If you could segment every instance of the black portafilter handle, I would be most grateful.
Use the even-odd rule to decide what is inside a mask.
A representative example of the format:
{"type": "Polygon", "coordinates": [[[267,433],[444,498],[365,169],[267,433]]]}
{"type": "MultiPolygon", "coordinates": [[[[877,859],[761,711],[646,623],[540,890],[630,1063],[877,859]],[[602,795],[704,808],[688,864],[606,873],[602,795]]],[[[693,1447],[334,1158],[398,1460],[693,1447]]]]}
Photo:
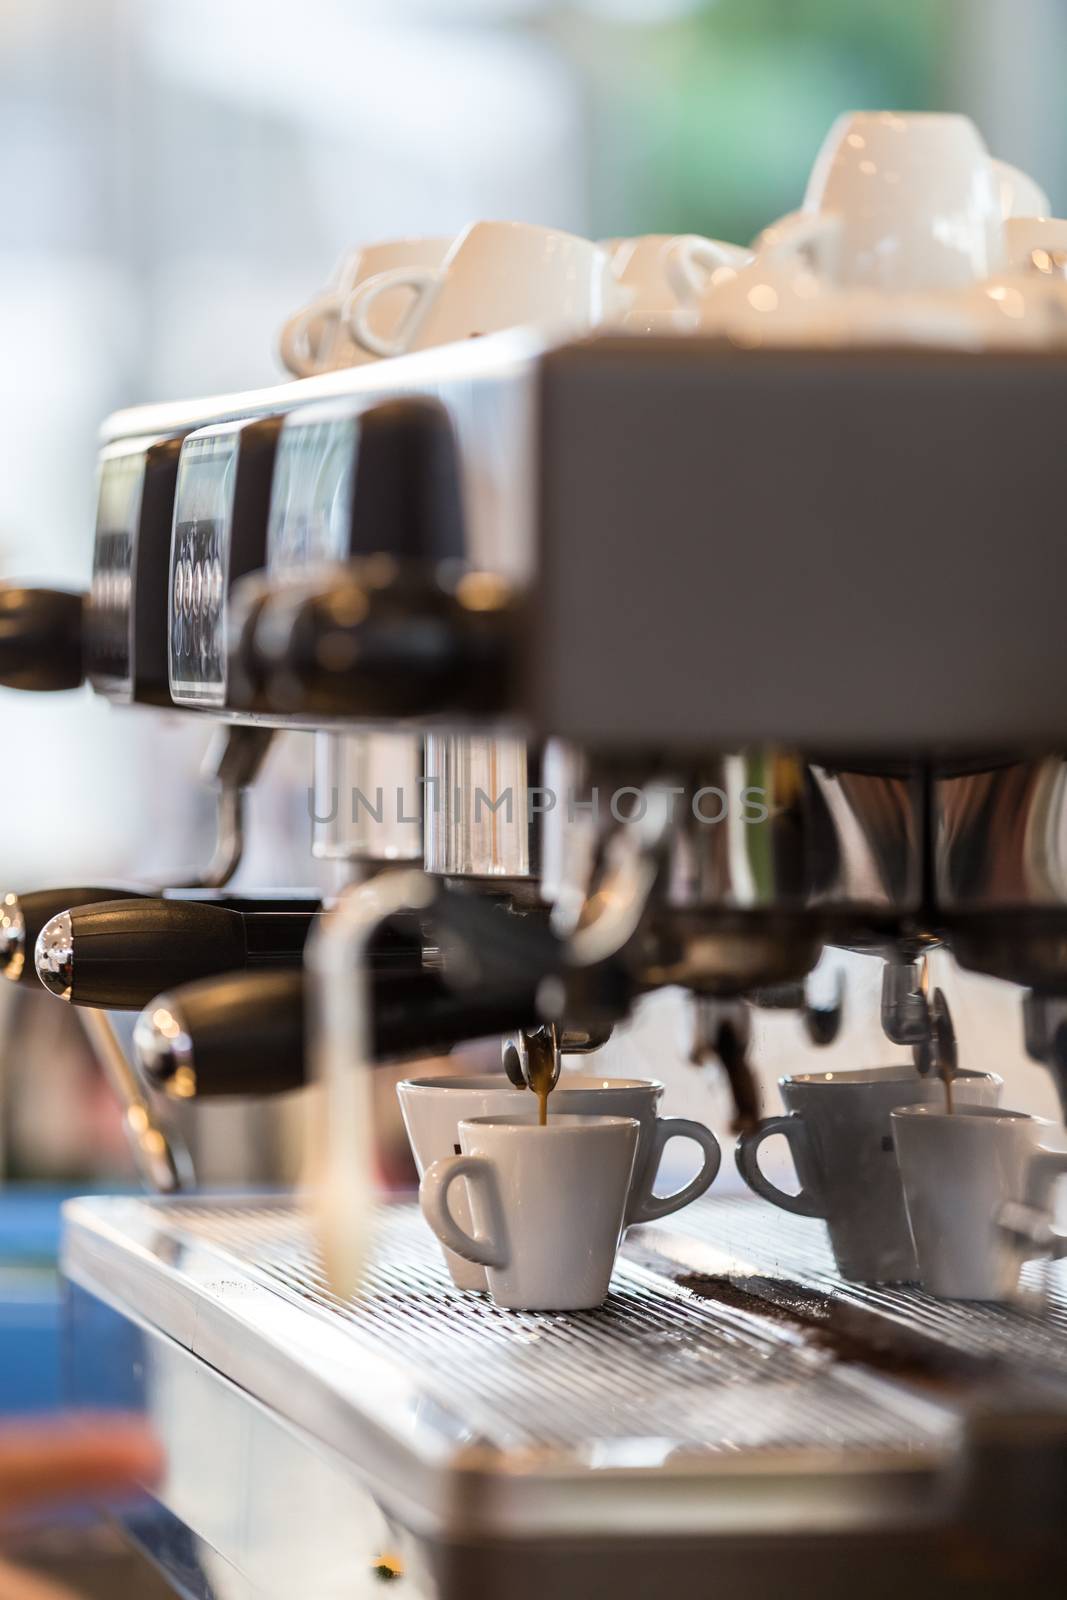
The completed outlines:
{"type": "Polygon", "coordinates": [[[208,889],[190,888],[163,890],[114,885],[66,886],[19,893],[9,892],[0,899],[0,976],[36,988],[40,986],[34,959],[37,941],[44,926],[65,911],[110,901],[160,898],[202,902],[240,912],[296,912],[313,913],[321,909],[321,899],[316,895],[305,892],[265,891],[261,893],[236,894],[208,889]]]}
{"type": "Polygon", "coordinates": [[[0,902],[0,973],[10,981],[37,988],[39,984],[34,958],[37,941],[43,928],[55,917],[67,910],[100,902],[142,897],[143,892],[114,886],[68,887],[45,889],[22,894],[7,893],[0,902]]]}
{"type": "Polygon", "coordinates": [[[0,686],[36,692],[54,692],[79,688],[84,679],[83,632],[84,594],[61,590],[24,587],[13,584],[0,584],[0,686]]]}
{"type": "MultiPolygon", "coordinates": [[[[158,993],[201,979],[239,971],[301,967],[304,946],[320,912],[315,901],[297,910],[239,910],[218,902],[157,898],[127,898],[65,909],[43,926],[35,947],[36,972],[47,990],[73,1004],[115,1010],[141,1010],[158,993]]],[[[406,929],[386,926],[372,948],[373,959],[418,970],[421,965],[421,942],[406,929]]]]}
{"type": "MultiPolygon", "coordinates": [[[[195,983],[155,998],[142,1012],[134,1032],[134,1051],[145,1082],[175,1098],[192,1099],[270,1095],[301,1088],[308,1079],[305,1048],[306,1004],[313,980],[300,970],[236,973],[195,983]]],[[[434,972],[403,972],[386,969],[371,972],[373,1060],[381,1062],[441,1052],[460,1042],[533,1025],[537,1017],[534,989],[526,987],[470,996],[454,992],[434,972]]]]}
{"type": "Polygon", "coordinates": [[[297,581],[254,576],[238,587],[233,598],[231,686],[238,708],[300,717],[381,718],[434,716],[446,713],[493,716],[512,709],[519,617],[517,597],[500,578],[449,563],[435,564],[371,556],[318,570],[297,581]]]}

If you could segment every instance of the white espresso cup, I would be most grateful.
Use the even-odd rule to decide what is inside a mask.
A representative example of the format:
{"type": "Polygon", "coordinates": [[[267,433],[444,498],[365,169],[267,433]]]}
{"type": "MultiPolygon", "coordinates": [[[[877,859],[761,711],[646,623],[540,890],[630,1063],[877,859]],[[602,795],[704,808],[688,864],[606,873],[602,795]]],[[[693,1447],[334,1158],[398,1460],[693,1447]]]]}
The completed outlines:
{"type": "Polygon", "coordinates": [[[958,288],[994,273],[1003,263],[1001,190],[993,162],[973,122],[954,113],[849,113],[835,122],[813,165],[802,209],[771,226],[755,242],[758,257],[805,256],[817,270],[843,286],[869,286],[884,290],[933,290],[958,288]]]}
{"type": "Polygon", "coordinates": [[[357,286],[347,301],[345,322],[353,340],[371,356],[388,357],[520,326],[535,326],[557,334],[583,333],[611,316],[626,298],[611,274],[608,258],[592,241],[548,228],[513,222],[478,222],[459,235],[439,266],[399,267],[378,274],[357,286]],[[409,291],[409,304],[398,329],[385,336],[377,327],[374,314],[383,297],[400,289],[409,291]]]}
{"type": "MultiPolygon", "coordinates": [[[[910,1065],[900,1066],[793,1075],[778,1080],[786,1114],[767,1118],[737,1140],[736,1159],[741,1176],[755,1193],[792,1214],[824,1220],[839,1272],[850,1280],[872,1282],[913,1282],[917,1269],[889,1119],[895,1108],[906,1105],[944,1103],[944,1087],[939,1078],[922,1078],[910,1065]],[[782,1134],[788,1143],[800,1185],[799,1193],[789,1194],[767,1179],[759,1165],[759,1148],[773,1134],[782,1134]]],[[[960,1072],[953,1084],[957,1104],[996,1106],[1003,1080],[993,1074],[960,1072]]]]}
{"type": "Polygon", "coordinates": [[[991,162],[998,186],[1002,217],[1006,220],[1013,218],[1034,218],[1047,217],[1051,209],[1050,201],[1047,193],[1027,172],[994,157],[991,162]]]}
{"type": "Polygon", "coordinates": [[[539,1126],[536,1118],[488,1117],[461,1121],[458,1132],[461,1153],[435,1161],[421,1178],[420,1201],[425,1218],[444,1246],[485,1270],[493,1302],[513,1310],[572,1310],[598,1307],[606,1297],[622,1231],[638,1143],[638,1124],[630,1117],[550,1115],[546,1127],[539,1126]],[[456,1179],[465,1179],[474,1226],[459,1222],[450,1200],[457,1195],[456,1179]]]}
{"type": "Polygon", "coordinates": [[[947,1112],[942,1106],[907,1106],[892,1111],[891,1123],[921,1285],[926,1291],[944,1298],[1008,1302],[1018,1297],[1020,1268],[1028,1259],[1065,1254],[1067,1241],[1052,1230],[1053,1188],[1067,1170],[1063,1127],[1024,1113],[970,1105],[947,1112]]]}
{"type": "MultiPolygon", "coordinates": [[[[626,1225],[655,1220],[678,1210],[703,1194],[716,1178],[722,1157],[716,1136],[701,1123],[685,1118],[657,1116],[665,1087],[652,1080],[614,1079],[564,1073],[548,1101],[552,1112],[569,1115],[627,1117],[637,1121],[639,1132],[637,1155],[625,1216],[626,1225]],[[703,1157],[699,1172],[683,1188],[663,1197],[652,1192],[667,1143],[676,1138],[690,1139],[699,1146],[703,1157]]],[[[513,1087],[501,1073],[464,1077],[435,1076],[405,1080],[396,1087],[402,1114],[420,1177],[434,1161],[459,1151],[459,1122],[489,1116],[522,1117],[534,1103],[529,1092],[513,1087]]],[[[461,1288],[486,1289],[485,1270],[446,1249],[445,1258],[454,1282],[461,1288]]],[[[465,1189],[461,1184],[452,1196],[452,1207],[462,1226],[470,1226],[465,1189]]]]}
{"type": "MultiPolygon", "coordinates": [[[[416,237],[368,244],[349,253],[337,267],[329,285],[285,324],[280,337],[280,356],[287,369],[299,377],[370,362],[377,358],[351,339],[342,319],[346,304],[358,285],[385,271],[436,266],[441,262],[453,241],[446,237],[416,237]]],[[[381,296],[375,307],[374,328],[385,338],[395,333],[408,307],[410,292],[399,289],[381,296]]]]}
{"type": "Polygon", "coordinates": [[[685,314],[699,301],[716,271],[724,267],[734,271],[748,264],[752,253],[739,246],[694,235],[646,235],[628,239],[601,241],[610,258],[612,274],[627,298],[620,305],[616,319],[625,329],[645,328],[650,331],[689,324],[685,314]]]}

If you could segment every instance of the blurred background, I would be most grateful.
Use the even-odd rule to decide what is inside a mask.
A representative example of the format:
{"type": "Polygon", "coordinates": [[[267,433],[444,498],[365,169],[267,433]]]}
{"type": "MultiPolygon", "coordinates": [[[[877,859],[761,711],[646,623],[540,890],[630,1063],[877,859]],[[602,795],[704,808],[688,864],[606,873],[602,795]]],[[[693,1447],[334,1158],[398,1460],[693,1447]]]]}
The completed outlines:
{"type": "MultiPolygon", "coordinates": [[[[1067,195],[1060,70],[1067,48],[1067,9],[1057,0],[494,0],[124,0],[0,0],[0,76],[5,136],[0,152],[0,322],[9,380],[0,392],[7,468],[0,483],[0,556],[5,570],[84,577],[88,558],[95,428],[113,406],[268,382],[277,372],[274,343],[281,320],[323,282],[343,251],[368,238],[455,231],[479,215],[540,221],[595,236],[691,230],[743,241],[796,202],[824,131],[842,108],[881,106],[957,109],[975,116],[995,153],[1032,171],[1064,208],[1067,195]]],[[[116,771],[115,812],[87,829],[100,846],[129,834],[116,771]]],[[[41,849],[48,834],[40,811],[40,840],[20,829],[19,848],[41,849]]]]}
{"type": "MultiPolygon", "coordinates": [[[[91,546],[95,441],[101,418],[118,405],[266,384],[278,376],[276,331],[354,244],[378,237],[454,232],[477,216],[531,219],[594,236],[690,231],[743,241],[799,202],[815,149],[838,112],[859,107],[959,109],[975,117],[994,153],[1030,170],[1067,211],[1067,159],[1060,64],[1067,58],[1067,6],[1052,0],[390,0],[0,0],[0,333],[5,381],[1,381],[0,576],[87,583],[91,546]]],[[[175,717],[113,712],[87,692],[48,698],[0,694],[5,757],[0,885],[17,889],[51,883],[173,876],[209,853],[210,797],[195,779],[207,734],[175,717]]],[[[80,1183],[128,1172],[119,1125],[69,1011],[43,996],[6,994],[1,1067],[0,1148],[6,1175],[80,1183]]],[[[310,740],[293,735],[274,754],[254,807],[273,824],[256,831],[244,878],[261,885],[312,882],[307,817],[310,740]]],[[[1011,1068],[1011,1099],[1039,1111],[1053,1106],[1043,1072],[1023,1061],[1018,1016],[995,983],[957,982],[956,1014],[968,1064],[1011,1068]]],[[[612,1048],[617,1070],[667,1075],[676,1104],[721,1119],[721,1101],[686,1067],[669,996],[612,1048]]],[[[875,1022],[878,964],[857,959],[849,1024],[835,1051],[855,1064],[887,1057],[875,1022]]],[[[759,1021],[767,1079],[796,1062],[801,1032],[793,1017],[759,1021]]]]}

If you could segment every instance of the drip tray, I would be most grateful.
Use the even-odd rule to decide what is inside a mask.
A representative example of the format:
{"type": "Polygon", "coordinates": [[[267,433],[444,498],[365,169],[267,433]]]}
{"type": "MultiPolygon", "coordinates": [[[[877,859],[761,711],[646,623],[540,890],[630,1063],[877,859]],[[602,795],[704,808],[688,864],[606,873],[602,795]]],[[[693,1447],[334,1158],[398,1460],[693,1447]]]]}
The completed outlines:
{"type": "Polygon", "coordinates": [[[845,1285],[834,1273],[817,1224],[796,1221],[754,1199],[704,1199],[668,1223],[631,1232],[605,1307],[593,1313],[513,1313],[454,1288],[416,1205],[405,1202],[381,1208],[372,1265],[360,1296],[346,1303],[331,1295],[301,1212],[288,1203],[95,1199],[67,1206],[63,1269],[72,1286],[69,1334],[76,1399],[134,1398],[145,1405],[173,1445],[172,1478],[160,1497],[185,1526],[211,1516],[176,1482],[179,1458],[206,1473],[214,1451],[187,1421],[175,1371],[182,1361],[215,1384],[211,1427],[244,1410],[270,1422],[272,1440],[297,1439],[334,1473],[362,1486],[393,1529],[421,1540],[716,1540],[803,1529],[806,1537],[932,1526],[946,1520],[969,1416],[990,1399],[1044,1412],[1067,1409],[1067,1281],[1063,1268],[1047,1269],[1047,1306],[1019,1311],[940,1304],[918,1293],[845,1285]]]}
{"type": "Polygon", "coordinates": [[[1067,1263],[1034,1262],[1023,1268],[1019,1306],[941,1301],[914,1288],[846,1282],[837,1272],[822,1224],[789,1215],[765,1203],[744,1197],[716,1199],[631,1233],[628,1250],[697,1295],[741,1307],[781,1323],[836,1358],[908,1382],[941,1389],[946,1395],[971,1393],[980,1404],[983,1390],[1011,1391],[1023,1405],[1030,1398],[1055,1405],[1061,1384],[1067,1394],[1067,1263]]]}

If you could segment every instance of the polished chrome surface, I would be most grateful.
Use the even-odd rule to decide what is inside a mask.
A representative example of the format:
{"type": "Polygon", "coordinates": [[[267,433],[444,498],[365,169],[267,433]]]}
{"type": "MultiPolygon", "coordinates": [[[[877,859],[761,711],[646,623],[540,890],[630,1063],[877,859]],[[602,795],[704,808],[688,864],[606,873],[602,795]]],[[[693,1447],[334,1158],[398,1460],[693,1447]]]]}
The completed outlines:
{"type": "Polygon", "coordinates": [[[867,913],[899,913],[916,909],[921,895],[921,797],[915,779],[838,771],[808,764],[791,751],[766,748],[724,756],[691,774],[685,787],[689,804],[679,806],[679,828],[671,865],[668,896],[671,905],[788,908],[835,907],[867,913]]]}
{"type": "Polygon", "coordinates": [[[1041,759],[1000,765],[989,770],[939,776],[933,786],[935,874],[937,907],[946,912],[1067,907],[1067,757],[1048,756],[1041,759]]]}
{"type": "Polygon", "coordinates": [[[683,782],[687,792],[681,797],[667,878],[666,899],[671,908],[744,908],[806,905],[826,894],[835,882],[830,832],[812,827],[823,819],[817,796],[802,760],[787,751],[762,750],[723,756],[709,762],[683,782]]]}
{"type": "Polygon", "coordinates": [[[315,737],[314,789],[312,799],[312,853],[319,858],[374,863],[421,861],[423,853],[422,810],[422,739],[408,733],[317,733],[315,737]]]}
{"type": "Polygon", "coordinates": [[[518,1030],[503,1039],[501,1050],[502,1065],[509,1080],[517,1088],[537,1091],[539,1084],[547,1083],[548,1088],[554,1088],[561,1073],[563,1041],[555,1024],[548,1023],[538,1028],[518,1030]]]}
{"type": "Polygon", "coordinates": [[[123,1112],[123,1127],[138,1175],[146,1186],[162,1194],[174,1194],[194,1187],[195,1176],[190,1155],[181,1137],[174,1129],[165,1127],[161,1115],[141,1087],[116,1032],[110,1016],[106,1012],[87,1007],[78,1007],[78,1016],[104,1077],[119,1101],[123,1112]]]}
{"type": "MultiPolygon", "coordinates": [[[[670,768],[650,758],[584,754],[557,741],[545,751],[545,789],[552,802],[543,808],[543,897],[551,904],[554,929],[568,938],[579,963],[595,944],[597,958],[609,953],[600,929],[617,930],[612,949],[637,935],[631,953],[647,985],[682,984],[701,994],[727,997],[800,981],[816,965],[824,942],[891,948],[920,912],[923,891],[924,793],[922,774],[828,769],[778,747],[757,748],[670,768]]],[[[810,1014],[820,1038],[834,1019],[810,1014]]]]}
{"type": "MultiPolygon", "coordinates": [[[[997,976],[1045,994],[1067,994],[1067,757],[1050,755],[1041,758],[938,774],[933,784],[933,846],[934,892],[939,928],[961,966],[997,976]]],[[[1062,1095],[1064,1047],[1050,1036],[1042,1045],[1042,1058],[1054,1066],[1062,1095]]]]}
{"type": "Polygon", "coordinates": [[[35,963],[38,976],[44,987],[59,998],[70,1000],[73,982],[73,959],[74,955],[72,921],[69,911],[64,911],[50,919],[42,928],[37,939],[35,951],[35,963]]]}
{"type": "Polygon", "coordinates": [[[221,888],[231,880],[241,864],[245,847],[245,791],[241,789],[224,785],[219,788],[216,798],[216,842],[210,859],[190,887],[221,888]]]}
{"type": "Polygon", "coordinates": [[[536,871],[536,817],[531,817],[527,746],[518,739],[432,733],[425,740],[424,862],[426,871],[434,875],[518,882],[530,878],[536,871]]]}
{"type": "Polygon", "coordinates": [[[674,796],[672,837],[663,893],[667,904],[676,909],[764,910],[827,909],[862,918],[901,917],[918,910],[922,897],[923,791],[919,773],[883,774],[832,769],[804,761],[797,753],[771,746],[727,754],[669,772],[632,761],[585,758],[571,747],[553,741],[546,754],[546,787],[555,799],[543,818],[544,894],[565,919],[574,920],[574,905],[590,880],[596,855],[597,828],[601,838],[650,792],[652,782],[674,796]]]}
{"type": "Polygon", "coordinates": [[[927,962],[924,956],[914,960],[888,960],[883,969],[880,1017],[883,1031],[892,1042],[902,1045],[921,1045],[929,1039],[931,1028],[927,962]]]}
{"type": "Polygon", "coordinates": [[[0,903],[0,973],[10,981],[17,982],[23,973],[25,965],[25,923],[17,895],[7,892],[0,903]]]}
{"type": "Polygon", "coordinates": [[[563,741],[553,739],[546,742],[542,759],[543,782],[546,793],[554,797],[554,803],[543,811],[540,821],[541,893],[544,900],[552,909],[552,924],[561,936],[569,935],[577,925],[592,880],[597,842],[597,822],[590,808],[580,808],[575,804],[586,781],[586,762],[582,752],[563,741]]]}
{"type": "Polygon", "coordinates": [[[221,888],[231,880],[243,860],[246,836],[246,794],[258,777],[274,736],[270,729],[237,725],[219,729],[208,749],[201,770],[202,777],[216,787],[216,837],[212,855],[207,865],[180,887],[221,888]]]}
{"type": "Polygon", "coordinates": [[[166,994],[161,994],[138,1015],[133,1034],[133,1049],[138,1065],[154,1084],[166,1083],[168,1092],[172,1097],[190,1099],[196,1096],[196,1074],[191,1041],[182,1012],[181,1001],[166,994]]]}
{"type": "Polygon", "coordinates": [[[826,848],[833,861],[833,884],[825,898],[831,903],[885,913],[913,912],[919,907],[923,892],[923,857],[926,830],[924,777],[918,770],[896,773],[878,773],[815,765],[809,767],[809,781],[820,797],[822,816],[833,832],[835,844],[826,848]]]}

